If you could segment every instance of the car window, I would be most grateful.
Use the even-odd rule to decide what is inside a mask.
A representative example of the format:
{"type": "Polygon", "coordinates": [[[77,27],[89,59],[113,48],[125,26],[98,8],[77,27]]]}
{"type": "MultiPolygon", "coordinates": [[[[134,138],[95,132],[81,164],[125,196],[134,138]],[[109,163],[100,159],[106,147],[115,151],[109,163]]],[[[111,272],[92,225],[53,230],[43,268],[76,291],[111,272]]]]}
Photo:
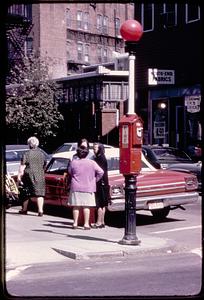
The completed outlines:
{"type": "MultiPolygon", "coordinates": [[[[119,169],[119,157],[111,157],[113,158],[109,158],[107,159],[108,165],[108,171],[120,170],[119,169]]],[[[144,170],[150,170],[149,166],[144,162],[146,161],[141,160],[141,168],[144,170]]]]}
{"type": "Polygon", "coordinates": [[[21,161],[21,159],[23,155],[27,150],[28,152],[28,149],[24,150],[14,151],[6,151],[6,160],[7,162],[16,161],[21,161]]]}
{"type": "Polygon", "coordinates": [[[168,158],[168,159],[191,160],[186,153],[178,149],[153,149],[153,151],[156,155],[158,159],[164,159],[168,158]]]}
{"type": "Polygon", "coordinates": [[[60,158],[54,158],[56,159],[52,159],[48,165],[46,169],[46,173],[50,174],[54,174],[52,173],[59,175],[65,173],[63,172],[67,172],[68,166],[70,162],[70,159],[60,158]]]}
{"type": "Polygon", "coordinates": [[[109,171],[118,170],[119,168],[119,157],[114,157],[107,159],[108,165],[108,169],[109,171]]]}

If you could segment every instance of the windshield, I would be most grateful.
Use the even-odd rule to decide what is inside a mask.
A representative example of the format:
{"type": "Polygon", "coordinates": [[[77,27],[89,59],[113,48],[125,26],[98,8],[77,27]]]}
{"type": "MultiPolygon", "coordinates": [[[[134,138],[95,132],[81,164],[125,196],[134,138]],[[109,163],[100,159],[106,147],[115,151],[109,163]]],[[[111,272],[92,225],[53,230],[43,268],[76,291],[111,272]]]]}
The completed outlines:
{"type": "Polygon", "coordinates": [[[77,147],[77,143],[76,145],[71,143],[69,144],[64,144],[57,149],[56,152],[61,152],[72,151],[76,150],[77,147]]]}
{"type": "Polygon", "coordinates": [[[159,160],[166,160],[164,159],[173,160],[187,160],[191,161],[190,157],[183,151],[182,151],[178,149],[173,149],[169,148],[167,149],[163,148],[165,149],[153,149],[153,151],[156,155],[159,160]]]}

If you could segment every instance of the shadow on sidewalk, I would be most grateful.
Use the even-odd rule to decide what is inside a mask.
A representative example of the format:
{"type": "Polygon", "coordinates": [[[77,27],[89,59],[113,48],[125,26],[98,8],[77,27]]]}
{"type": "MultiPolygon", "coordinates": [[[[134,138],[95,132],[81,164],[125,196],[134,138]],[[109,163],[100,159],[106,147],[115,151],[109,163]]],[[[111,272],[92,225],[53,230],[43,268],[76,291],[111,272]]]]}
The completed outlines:
{"type": "Polygon", "coordinates": [[[118,241],[115,241],[103,238],[94,237],[94,236],[81,235],[75,234],[77,235],[68,234],[57,232],[50,230],[33,229],[32,231],[39,232],[49,233],[59,235],[64,235],[66,237],[76,239],[87,240],[92,241],[90,240],[96,241],[112,243],[118,243],[118,241]]]}

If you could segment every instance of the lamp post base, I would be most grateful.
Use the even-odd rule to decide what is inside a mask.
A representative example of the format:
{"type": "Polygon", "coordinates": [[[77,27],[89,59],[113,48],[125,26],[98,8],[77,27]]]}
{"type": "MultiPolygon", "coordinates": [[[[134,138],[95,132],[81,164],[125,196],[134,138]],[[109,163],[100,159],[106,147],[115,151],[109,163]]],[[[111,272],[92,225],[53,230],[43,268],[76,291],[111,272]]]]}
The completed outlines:
{"type": "Polygon", "coordinates": [[[129,237],[124,236],[123,239],[118,242],[119,244],[126,245],[138,245],[142,242],[141,241],[137,239],[138,238],[134,236],[132,239],[128,236],[129,237]]]}
{"type": "Polygon", "coordinates": [[[119,244],[128,245],[139,245],[141,241],[137,239],[136,232],[136,182],[137,176],[132,174],[128,174],[130,175],[125,175],[125,230],[124,237],[118,242],[119,244]]]}

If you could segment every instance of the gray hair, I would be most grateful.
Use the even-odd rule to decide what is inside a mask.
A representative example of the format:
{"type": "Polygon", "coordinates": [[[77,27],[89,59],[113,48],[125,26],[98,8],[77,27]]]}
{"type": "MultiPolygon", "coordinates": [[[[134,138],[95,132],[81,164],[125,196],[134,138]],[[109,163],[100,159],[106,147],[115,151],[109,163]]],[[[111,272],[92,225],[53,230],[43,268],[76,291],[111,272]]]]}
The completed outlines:
{"type": "Polygon", "coordinates": [[[30,137],[27,141],[27,143],[31,149],[33,148],[37,148],[39,145],[39,140],[35,137],[30,137]]]}

